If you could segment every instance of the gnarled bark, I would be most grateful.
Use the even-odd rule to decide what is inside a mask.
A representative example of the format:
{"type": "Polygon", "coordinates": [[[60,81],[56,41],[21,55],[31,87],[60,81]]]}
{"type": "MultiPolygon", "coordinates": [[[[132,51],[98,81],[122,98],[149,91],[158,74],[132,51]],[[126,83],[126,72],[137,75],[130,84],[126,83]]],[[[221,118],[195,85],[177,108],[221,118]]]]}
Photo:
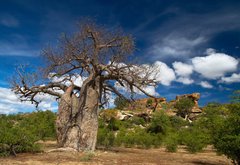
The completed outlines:
{"type": "Polygon", "coordinates": [[[97,138],[98,122],[98,101],[99,96],[98,85],[89,83],[84,86],[83,92],[87,92],[79,98],[74,94],[68,90],[63,94],[59,103],[59,110],[56,123],[57,131],[58,147],[67,147],[75,149],[79,151],[82,150],[91,150],[91,151],[95,150],[96,142],[97,138]]]}

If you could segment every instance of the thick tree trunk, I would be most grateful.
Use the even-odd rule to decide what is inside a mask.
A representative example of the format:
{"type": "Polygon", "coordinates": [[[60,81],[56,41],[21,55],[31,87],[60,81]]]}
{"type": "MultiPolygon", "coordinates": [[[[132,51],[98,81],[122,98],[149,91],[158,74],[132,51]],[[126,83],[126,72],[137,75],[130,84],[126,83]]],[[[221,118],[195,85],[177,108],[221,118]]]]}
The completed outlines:
{"type": "Polygon", "coordinates": [[[99,90],[98,85],[95,84],[96,82],[93,83],[88,83],[84,85],[81,90],[81,95],[78,99],[74,94],[70,94],[66,92],[61,98],[59,105],[59,111],[57,117],[56,125],[57,129],[57,138],[59,147],[69,147],[77,150],[78,151],[95,150],[96,142],[97,138],[98,122],[98,112],[99,94],[99,90]]]}

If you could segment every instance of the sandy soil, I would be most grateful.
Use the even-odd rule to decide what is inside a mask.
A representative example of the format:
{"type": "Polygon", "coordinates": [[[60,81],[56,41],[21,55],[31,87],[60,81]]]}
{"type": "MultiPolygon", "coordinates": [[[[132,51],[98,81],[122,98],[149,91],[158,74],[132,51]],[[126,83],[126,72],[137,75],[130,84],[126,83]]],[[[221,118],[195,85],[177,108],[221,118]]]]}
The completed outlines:
{"type": "MultiPolygon", "coordinates": [[[[68,165],[93,164],[102,165],[100,164],[109,165],[117,164],[122,165],[130,164],[137,165],[143,164],[150,165],[212,165],[226,165],[231,164],[231,161],[224,156],[217,155],[211,147],[206,148],[203,152],[195,154],[191,154],[186,151],[182,146],[176,153],[172,153],[166,152],[164,148],[154,149],[146,149],[120,148],[116,148],[106,151],[102,150],[98,150],[94,153],[86,153],[64,152],[55,152],[45,153],[47,152],[33,154],[25,153],[16,155],[18,157],[10,157],[0,158],[0,165],[68,165]]],[[[56,143],[51,141],[43,142],[45,151],[56,148],[56,143]]]]}

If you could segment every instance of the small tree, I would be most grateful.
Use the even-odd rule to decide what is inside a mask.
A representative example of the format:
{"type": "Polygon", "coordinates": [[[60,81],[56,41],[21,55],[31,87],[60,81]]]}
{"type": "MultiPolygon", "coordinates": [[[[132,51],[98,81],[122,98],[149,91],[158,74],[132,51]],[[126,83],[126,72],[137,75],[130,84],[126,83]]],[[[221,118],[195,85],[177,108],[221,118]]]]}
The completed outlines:
{"type": "Polygon", "coordinates": [[[194,105],[194,104],[193,100],[187,97],[182,97],[184,98],[181,98],[176,102],[175,107],[177,110],[177,115],[181,116],[182,117],[186,119],[184,120],[187,120],[189,115],[190,114],[192,109],[194,105]]]}

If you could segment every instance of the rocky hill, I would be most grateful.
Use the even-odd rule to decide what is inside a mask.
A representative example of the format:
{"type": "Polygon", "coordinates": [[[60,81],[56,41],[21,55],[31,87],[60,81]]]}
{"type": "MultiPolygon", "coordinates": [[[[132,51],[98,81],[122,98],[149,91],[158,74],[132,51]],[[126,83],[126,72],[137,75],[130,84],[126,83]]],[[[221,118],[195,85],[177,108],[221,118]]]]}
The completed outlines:
{"type": "Polygon", "coordinates": [[[109,116],[109,118],[114,117],[120,120],[126,120],[134,116],[136,116],[144,118],[144,120],[150,120],[152,113],[159,111],[164,111],[167,115],[171,116],[175,116],[177,114],[177,110],[174,107],[177,101],[178,101],[182,98],[186,97],[191,99],[193,101],[194,105],[190,112],[189,119],[194,120],[198,115],[202,113],[202,109],[198,107],[198,101],[200,98],[200,93],[191,93],[193,94],[188,94],[180,95],[176,96],[176,99],[171,101],[167,102],[166,98],[161,97],[159,98],[145,98],[136,100],[121,110],[104,111],[99,115],[102,116],[109,116]]]}

